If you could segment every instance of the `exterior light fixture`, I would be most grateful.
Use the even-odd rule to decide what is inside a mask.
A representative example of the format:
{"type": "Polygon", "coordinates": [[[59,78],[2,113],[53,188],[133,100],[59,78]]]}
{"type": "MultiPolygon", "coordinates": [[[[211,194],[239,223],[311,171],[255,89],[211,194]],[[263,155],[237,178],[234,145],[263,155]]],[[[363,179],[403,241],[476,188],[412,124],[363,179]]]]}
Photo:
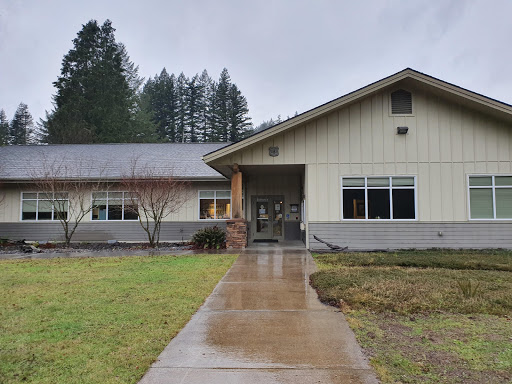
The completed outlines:
{"type": "Polygon", "coordinates": [[[408,127],[403,126],[401,127],[397,127],[397,134],[407,134],[408,130],[408,127]]]}

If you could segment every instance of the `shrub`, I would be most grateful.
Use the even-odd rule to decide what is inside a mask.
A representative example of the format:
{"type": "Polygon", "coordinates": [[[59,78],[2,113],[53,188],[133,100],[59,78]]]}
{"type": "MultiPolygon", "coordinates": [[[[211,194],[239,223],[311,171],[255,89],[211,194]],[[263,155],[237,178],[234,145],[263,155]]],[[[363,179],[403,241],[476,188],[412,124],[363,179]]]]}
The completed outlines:
{"type": "Polygon", "coordinates": [[[206,227],[199,230],[193,235],[191,241],[198,247],[206,249],[217,249],[221,248],[224,244],[226,239],[226,234],[224,230],[215,226],[211,227],[206,227]]]}

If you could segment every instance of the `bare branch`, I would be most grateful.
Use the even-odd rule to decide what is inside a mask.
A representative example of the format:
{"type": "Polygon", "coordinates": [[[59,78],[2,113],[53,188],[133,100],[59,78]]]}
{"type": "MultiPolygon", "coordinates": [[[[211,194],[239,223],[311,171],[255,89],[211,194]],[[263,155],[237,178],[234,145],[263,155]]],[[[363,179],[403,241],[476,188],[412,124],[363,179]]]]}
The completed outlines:
{"type": "Polygon", "coordinates": [[[53,219],[59,221],[64,231],[65,241],[68,247],[79,224],[92,209],[90,198],[92,192],[108,188],[108,184],[103,179],[104,167],[100,167],[91,160],[79,159],[55,158],[51,159],[41,153],[40,168],[32,170],[31,175],[32,182],[43,200],[47,201],[53,211],[53,219]],[[94,168],[95,174],[91,173],[94,168]]]}
{"type": "Polygon", "coordinates": [[[129,192],[129,196],[130,204],[127,208],[138,215],[139,222],[146,233],[151,247],[159,246],[161,222],[168,216],[173,213],[177,213],[188,200],[187,193],[189,182],[175,178],[170,170],[166,170],[160,171],[145,164],[139,166],[137,159],[133,159],[129,174],[123,178],[122,185],[125,190],[129,192]]]}

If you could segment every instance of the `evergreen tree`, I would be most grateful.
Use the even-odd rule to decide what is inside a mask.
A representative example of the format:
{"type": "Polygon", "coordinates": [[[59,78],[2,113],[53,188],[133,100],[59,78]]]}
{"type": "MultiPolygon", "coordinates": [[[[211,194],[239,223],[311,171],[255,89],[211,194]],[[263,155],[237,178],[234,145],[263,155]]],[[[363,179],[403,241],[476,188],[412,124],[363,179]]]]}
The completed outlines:
{"type": "Polygon", "coordinates": [[[198,142],[201,136],[199,128],[200,109],[202,106],[202,96],[204,92],[203,88],[198,75],[197,74],[189,80],[187,86],[188,90],[186,96],[186,105],[187,103],[186,113],[187,141],[190,142],[198,142]]]}
{"type": "Polygon", "coordinates": [[[134,115],[137,111],[137,89],[142,81],[138,76],[138,70],[129,59],[124,45],[116,42],[111,22],[107,19],[101,27],[96,20],[90,20],[81,30],[73,41],[74,47],[65,55],[62,63],[61,74],[54,85],[57,89],[54,99],[54,110],[48,116],[47,125],[47,141],[51,143],[131,142],[140,139],[140,129],[146,130],[142,135],[150,135],[153,127],[141,126],[134,115]]]}
{"type": "Polygon", "coordinates": [[[223,69],[218,83],[214,82],[205,70],[189,79],[182,72],[176,79],[173,74],[169,75],[164,68],[160,74],[148,80],[144,86],[141,97],[144,104],[143,109],[157,126],[158,139],[162,141],[179,142],[205,142],[236,141],[245,137],[251,130],[251,126],[246,99],[236,85],[232,83],[227,69],[223,69]]]}
{"type": "Polygon", "coordinates": [[[10,144],[15,145],[23,145],[32,144],[33,142],[34,125],[32,116],[31,115],[26,104],[20,103],[10,124],[9,132],[10,140],[10,144]]]}
{"type": "Polygon", "coordinates": [[[188,80],[183,72],[177,77],[176,83],[176,104],[177,112],[176,119],[177,141],[183,143],[187,141],[188,130],[186,125],[187,111],[188,87],[187,89],[188,80]]]}
{"type": "Polygon", "coordinates": [[[198,103],[197,131],[198,141],[201,142],[205,142],[209,141],[210,133],[211,133],[210,124],[211,107],[210,102],[212,95],[212,80],[208,74],[207,70],[204,70],[198,80],[198,86],[200,91],[198,103]]]}
{"type": "Polygon", "coordinates": [[[5,111],[2,108],[0,111],[0,146],[4,146],[9,144],[10,139],[9,130],[9,121],[7,118],[5,111]]]}
{"type": "Polygon", "coordinates": [[[208,113],[207,120],[207,137],[205,141],[212,142],[216,142],[220,141],[217,129],[217,86],[216,82],[212,81],[209,88],[207,96],[207,109],[208,113]]]}
{"type": "Polygon", "coordinates": [[[250,131],[251,123],[248,114],[248,106],[246,98],[241,93],[236,84],[231,84],[228,95],[229,99],[229,116],[228,137],[228,141],[235,142],[240,140],[247,136],[250,131]]]}
{"type": "Polygon", "coordinates": [[[216,87],[215,94],[215,105],[214,116],[215,126],[213,126],[215,141],[223,142],[228,141],[228,133],[230,121],[229,102],[229,93],[231,86],[231,80],[227,69],[224,68],[220,75],[219,81],[216,87]]]}
{"type": "Polygon", "coordinates": [[[144,86],[141,97],[143,101],[143,108],[152,115],[152,120],[156,127],[157,136],[159,141],[166,142],[176,142],[176,118],[177,112],[176,89],[176,80],[173,74],[170,77],[165,68],[164,68],[159,75],[155,75],[154,79],[149,79],[144,86]]]}

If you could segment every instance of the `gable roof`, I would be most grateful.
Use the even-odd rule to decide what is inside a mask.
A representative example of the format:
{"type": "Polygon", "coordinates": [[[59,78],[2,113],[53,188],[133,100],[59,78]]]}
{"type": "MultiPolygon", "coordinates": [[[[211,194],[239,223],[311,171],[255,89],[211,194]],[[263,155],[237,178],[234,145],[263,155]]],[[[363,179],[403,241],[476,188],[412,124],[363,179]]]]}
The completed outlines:
{"type": "Polygon", "coordinates": [[[75,144],[53,145],[9,146],[0,147],[0,179],[7,181],[24,181],[31,180],[35,175],[42,174],[49,164],[66,164],[67,168],[66,177],[73,177],[74,170],[80,168],[74,176],[77,177],[119,179],[125,175],[129,174],[135,160],[138,168],[146,166],[158,173],[186,179],[203,179],[222,180],[226,178],[204,163],[201,158],[205,154],[222,148],[227,143],[163,143],[161,144],[75,144]]]}
{"type": "Polygon", "coordinates": [[[207,154],[202,158],[207,164],[215,160],[256,143],[267,139],[275,135],[294,128],[331,112],[348,104],[356,102],[363,98],[367,97],[383,89],[404,80],[409,80],[442,94],[448,94],[454,96],[462,104],[466,104],[479,109],[512,121],[512,105],[499,101],[455,85],[409,68],[406,69],[335,99],[278,124],[256,133],[238,142],[231,144],[207,154]]]}

